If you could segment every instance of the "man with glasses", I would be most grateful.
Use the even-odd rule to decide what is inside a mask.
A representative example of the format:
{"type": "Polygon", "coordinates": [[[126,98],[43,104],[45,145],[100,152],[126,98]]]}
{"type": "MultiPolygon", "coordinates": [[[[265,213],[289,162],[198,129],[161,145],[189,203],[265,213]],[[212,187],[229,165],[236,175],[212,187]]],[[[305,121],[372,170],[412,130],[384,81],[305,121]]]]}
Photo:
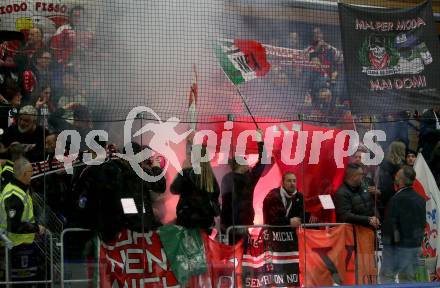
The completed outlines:
{"type": "Polygon", "coordinates": [[[23,244],[32,244],[35,238],[35,233],[43,234],[46,229],[42,226],[37,224],[34,216],[32,198],[29,193],[29,187],[33,171],[31,163],[26,158],[20,158],[14,162],[14,169],[15,177],[3,190],[0,196],[0,229],[7,230],[7,236],[12,242],[14,247],[23,244]]]}

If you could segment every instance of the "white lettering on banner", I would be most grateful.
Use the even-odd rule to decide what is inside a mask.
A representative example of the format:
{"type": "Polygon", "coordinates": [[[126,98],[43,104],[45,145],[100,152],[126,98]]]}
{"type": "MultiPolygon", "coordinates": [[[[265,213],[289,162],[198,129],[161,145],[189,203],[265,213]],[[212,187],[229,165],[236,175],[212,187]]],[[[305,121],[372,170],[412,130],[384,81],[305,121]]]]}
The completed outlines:
{"type": "MultiPolygon", "coordinates": [[[[153,232],[151,231],[143,233],[139,233],[139,232],[134,231],[132,232],[127,233],[126,239],[124,239],[121,241],[116,242],[115,245],[110,245],[103,243],[102,244],[105,249],[110,250],[110,251],[115,249],[116,248],[128,245],[136,244],[137,246],[139,238],[140,239],[144,239],[148,245],[152,245],[152,239],[153,232]]],[[[120,233],[118,237],[123,237],[123,233],[120,233]]]]}
{"type": "Polygon", "coordinates": [[[147,256],[148,264],[148,272],[151,273],[153,272],[153,263],[155,263],[164,270],[168,269],[167,268],[167,260],[166,255],[163,249],[160,250],[161,254],[161,259],[155,256],[154,254],[147,250],[145,251],[147,256]]]}
{"type": "Polygon", "coordinates": [[[417,75],[415,76],[402,78],[392,79],[382,79],[370,80],[370,91],[379,91],[397,89],[395,90],[410,89],[414,89],[423,88],[427,87],[427,83],[425,75],[417,75]]]}
{"type": "MultiPolygon", "coordinates": [[[[130,274],[136,274],[145,272],[143,269],[134,269],[130,268],[130,264],[141,264],[140,259],[130,258],[130,254],[140,254],[146,257],[148,265],[147,270],[148,274],[153,272],[153,265],[154,263],[164,270],[167,270],[167,260],[166,255],[163,249],[160,250],[161,254],[161,259],[157,257],[151,252],[147,250],[137,249],[128,249],[126,250],[121,250],[120,253],[125,273],[130,274]],[[145,256],[144,254],[145,251],[145,256]]],[[[116,263],[119,266],[120,263],[113,259],[108,258],[116,263]]]]}
{"type": "MultiPolygon", "coordinates": [[[[109,245],[101,244],[101,250],[105,255],[105,261],[110,269],[103,269],[102,271],[107,270],[110,275],[109,279],[113,287],[145,287],[152,284],[156,287],[180,288],[168,266],[166,255],[161,245],[157,233],[150,231],[144,235],[127,230],[123,230],[118,237],[118,241],[109,245]]],[[[107,276],[102,275],[105,279],[107,276]]]]}
{"type": "MultiPolygon", "coordinates": [[[[125,254],[126,258],[127,259],[122,258],[125,260],[125,272],[128,274],[134,274],[143,273],[143,269],[137,269],[132,267],[133,264],[139,267],[140,262],[141,264],[141,260],[137,257],[130,257],[135,255],[134,254],[140,255],[144,254],[142,249],[127,249],[125,254]]],[[[122,256],[123,250],[122,252],[121,250],[121,258],[122,256]]]]}
{"type": "Polygon", "coordinates": [[[263,287],[267,287],[267,285],[272,285],[277,284],[275,285],[288,284],[297,284],[298,282],[298,274],[294,273],[289,273],[291,274],[272,274],[264,275],[258,278],[246,277],[245,280],[245,287],[254,288],[263,287]]]}
{"type": "Polygon", "coordinates": [[[138,239],[145,239],[145,240],[148,245],[152,245],[152,241],[151,239],[153,232],[151,231],[143,233],[138,233],[140,232],[133,231],[133,237],[132,237],[134,241],[133,243],[136,244],[138,244],[138,239]]]}
{"type": "Polygon", "coordinates": [[[273,234],[273,240],[276,241],[283,241],[281,242],[291,241],[295,240],[295,238],[293,234],[295,232],[272,232],[273,234]]]}
{"type": "Polygon", "coordinates": [[[107,254],[106,256],[106,258],[109,262],[110,260],[111,266],[111,272],[113,273],[115,272],[115,268],[117,267],[121,269],[122,271],[124,268],[124,263],[119,262],[114,259],[110,258],[107,254]]]}
{"type": "Polygon", "coordinates": [[[378,21],[364,20],[356,19],[355,24],[355,30],[368,30],[386,32],[395,30],[396,31],[407,31],[416,29],[422,26],[426,26],[426,22],[420,17],[411,19],[399,20],[396,23],[388,21],[378,21]]]}

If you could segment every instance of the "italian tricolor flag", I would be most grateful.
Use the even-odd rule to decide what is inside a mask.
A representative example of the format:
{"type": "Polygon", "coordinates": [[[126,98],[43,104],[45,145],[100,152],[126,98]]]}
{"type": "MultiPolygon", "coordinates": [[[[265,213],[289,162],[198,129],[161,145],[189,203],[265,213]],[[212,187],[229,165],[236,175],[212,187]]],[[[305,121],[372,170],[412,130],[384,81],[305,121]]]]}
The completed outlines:
{"type": "Polygon", "coordinates": [[[266,58],[266,50],[259,42],[252,40],[239,40],[219,40],[215,48],[216,55],[227,77],[236,85],[265,75],[270,69],[270,65],[266,58]]]}

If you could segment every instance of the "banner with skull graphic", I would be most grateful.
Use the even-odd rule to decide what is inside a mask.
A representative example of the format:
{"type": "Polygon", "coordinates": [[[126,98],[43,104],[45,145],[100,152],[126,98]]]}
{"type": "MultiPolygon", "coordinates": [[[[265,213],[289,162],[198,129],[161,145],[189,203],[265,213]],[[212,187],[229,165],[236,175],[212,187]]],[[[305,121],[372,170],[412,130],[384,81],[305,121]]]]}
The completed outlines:
{"type": "Polygon", "coordinates": [[[440,54],[438,39],[436,35],[432,12],[431,2],[427,1],[417,7],[409,9],[384,9],[360,7],[339,3],[339,10],[347,84],[353,111],[360,113],[371,113],[394,112],[405,110],[423,109],[431,107],[440,101],[440,83],[438,79],[440,54]]]}

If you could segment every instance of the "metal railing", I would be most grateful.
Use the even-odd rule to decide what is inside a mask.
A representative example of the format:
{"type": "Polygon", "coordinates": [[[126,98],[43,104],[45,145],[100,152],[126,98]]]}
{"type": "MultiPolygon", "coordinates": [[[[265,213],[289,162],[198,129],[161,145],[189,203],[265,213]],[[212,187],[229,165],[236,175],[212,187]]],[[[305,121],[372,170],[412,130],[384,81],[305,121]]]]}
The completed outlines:
{"type": "MultiPolygon", "coordinates": [[[[236,230],[241,229],[246,230],[250,228],[294,228],[290,225],[274,225],[260,224],[258,225],[238,225],[230,226],[226,229],[224,238],[225,238],[226,243],[229,243],[229,237],[231,230],[236,230]]],[[[301,224],[300,228],[315,228],[322,227],[335,226],[344,225],[348,223],[307,223],[305,224],[301,224]]]]}
{"type": "MultiPolygon", "coordinates": [[[[5,255],[4,259],[5,273],[5,281],[0,282],[0,286],[10,287],[14,285],[23,284],[47,284],[53,287],[57,284],[54,278],[54,244],[54,239],[52,234],[48,229],[43,237],[49,238],[49,248],[50,270],[50,279],[46,280],[22,281],[11,281],[10,261],[10,257],[9,253],[12,248],[13,244],[4,233],[0,233],[0,240],[4,245],[5,255]]],[[[65,279],[65,263],[64,242],[66,233],[81,232],[92,232],[88,229],[78,228],[69,228],[63,230],[60,237],[60,241],[55,244],[60,250],[60,287],[65,287],[65,283],[88,283],[93,281],[93,279],[65,279]]],[[[96,245],[99,253],[100,244],[99,239],[96,245]]],[[[38,245],[37,247],[41,249],[38,245]]],[[[98,281],[99,284],[99,278],[98,281]]]]}
{"type": "MultiPolygon", "coordinates": [[[[78,232],[91,232],[91,230],[89,229],[77,228],[68,228],[63,230],[60,237],[60,242],[56,244],[60,249],[61,266],[60,270],[61,275],[60,276],[61,288],[64,288],[66,283],[88,283],[93,281],[93,279],[65,279],[65,261],[64,246],[64,240],[65,236],[67,233],[78,232]]],[[[99,255],[100,244],[99,237],[98,240],[97,246],[98,252],[97,256],[98,255],[99,255]]],[[[98,281],[99,283],[99,279],[98,277],[98,281]]]]}
{"type": "Polygon", "coordinates": [[[10,272],[9,257],[9,253],[12,248],[12,242],[8,239],[6,235],[3,234],[1,237],[5,244],[4,248],[5,252],[5,281],[0,282],[0,286],[5,285],[8,287],[19,284],[50,284],[53,288],[54,284],[53,261],[53,240],[52,233],[47,229],[44,237],[49,238],[49,242],[50,276],[50,280],[18,281],[11,281],[10,272]]]}

